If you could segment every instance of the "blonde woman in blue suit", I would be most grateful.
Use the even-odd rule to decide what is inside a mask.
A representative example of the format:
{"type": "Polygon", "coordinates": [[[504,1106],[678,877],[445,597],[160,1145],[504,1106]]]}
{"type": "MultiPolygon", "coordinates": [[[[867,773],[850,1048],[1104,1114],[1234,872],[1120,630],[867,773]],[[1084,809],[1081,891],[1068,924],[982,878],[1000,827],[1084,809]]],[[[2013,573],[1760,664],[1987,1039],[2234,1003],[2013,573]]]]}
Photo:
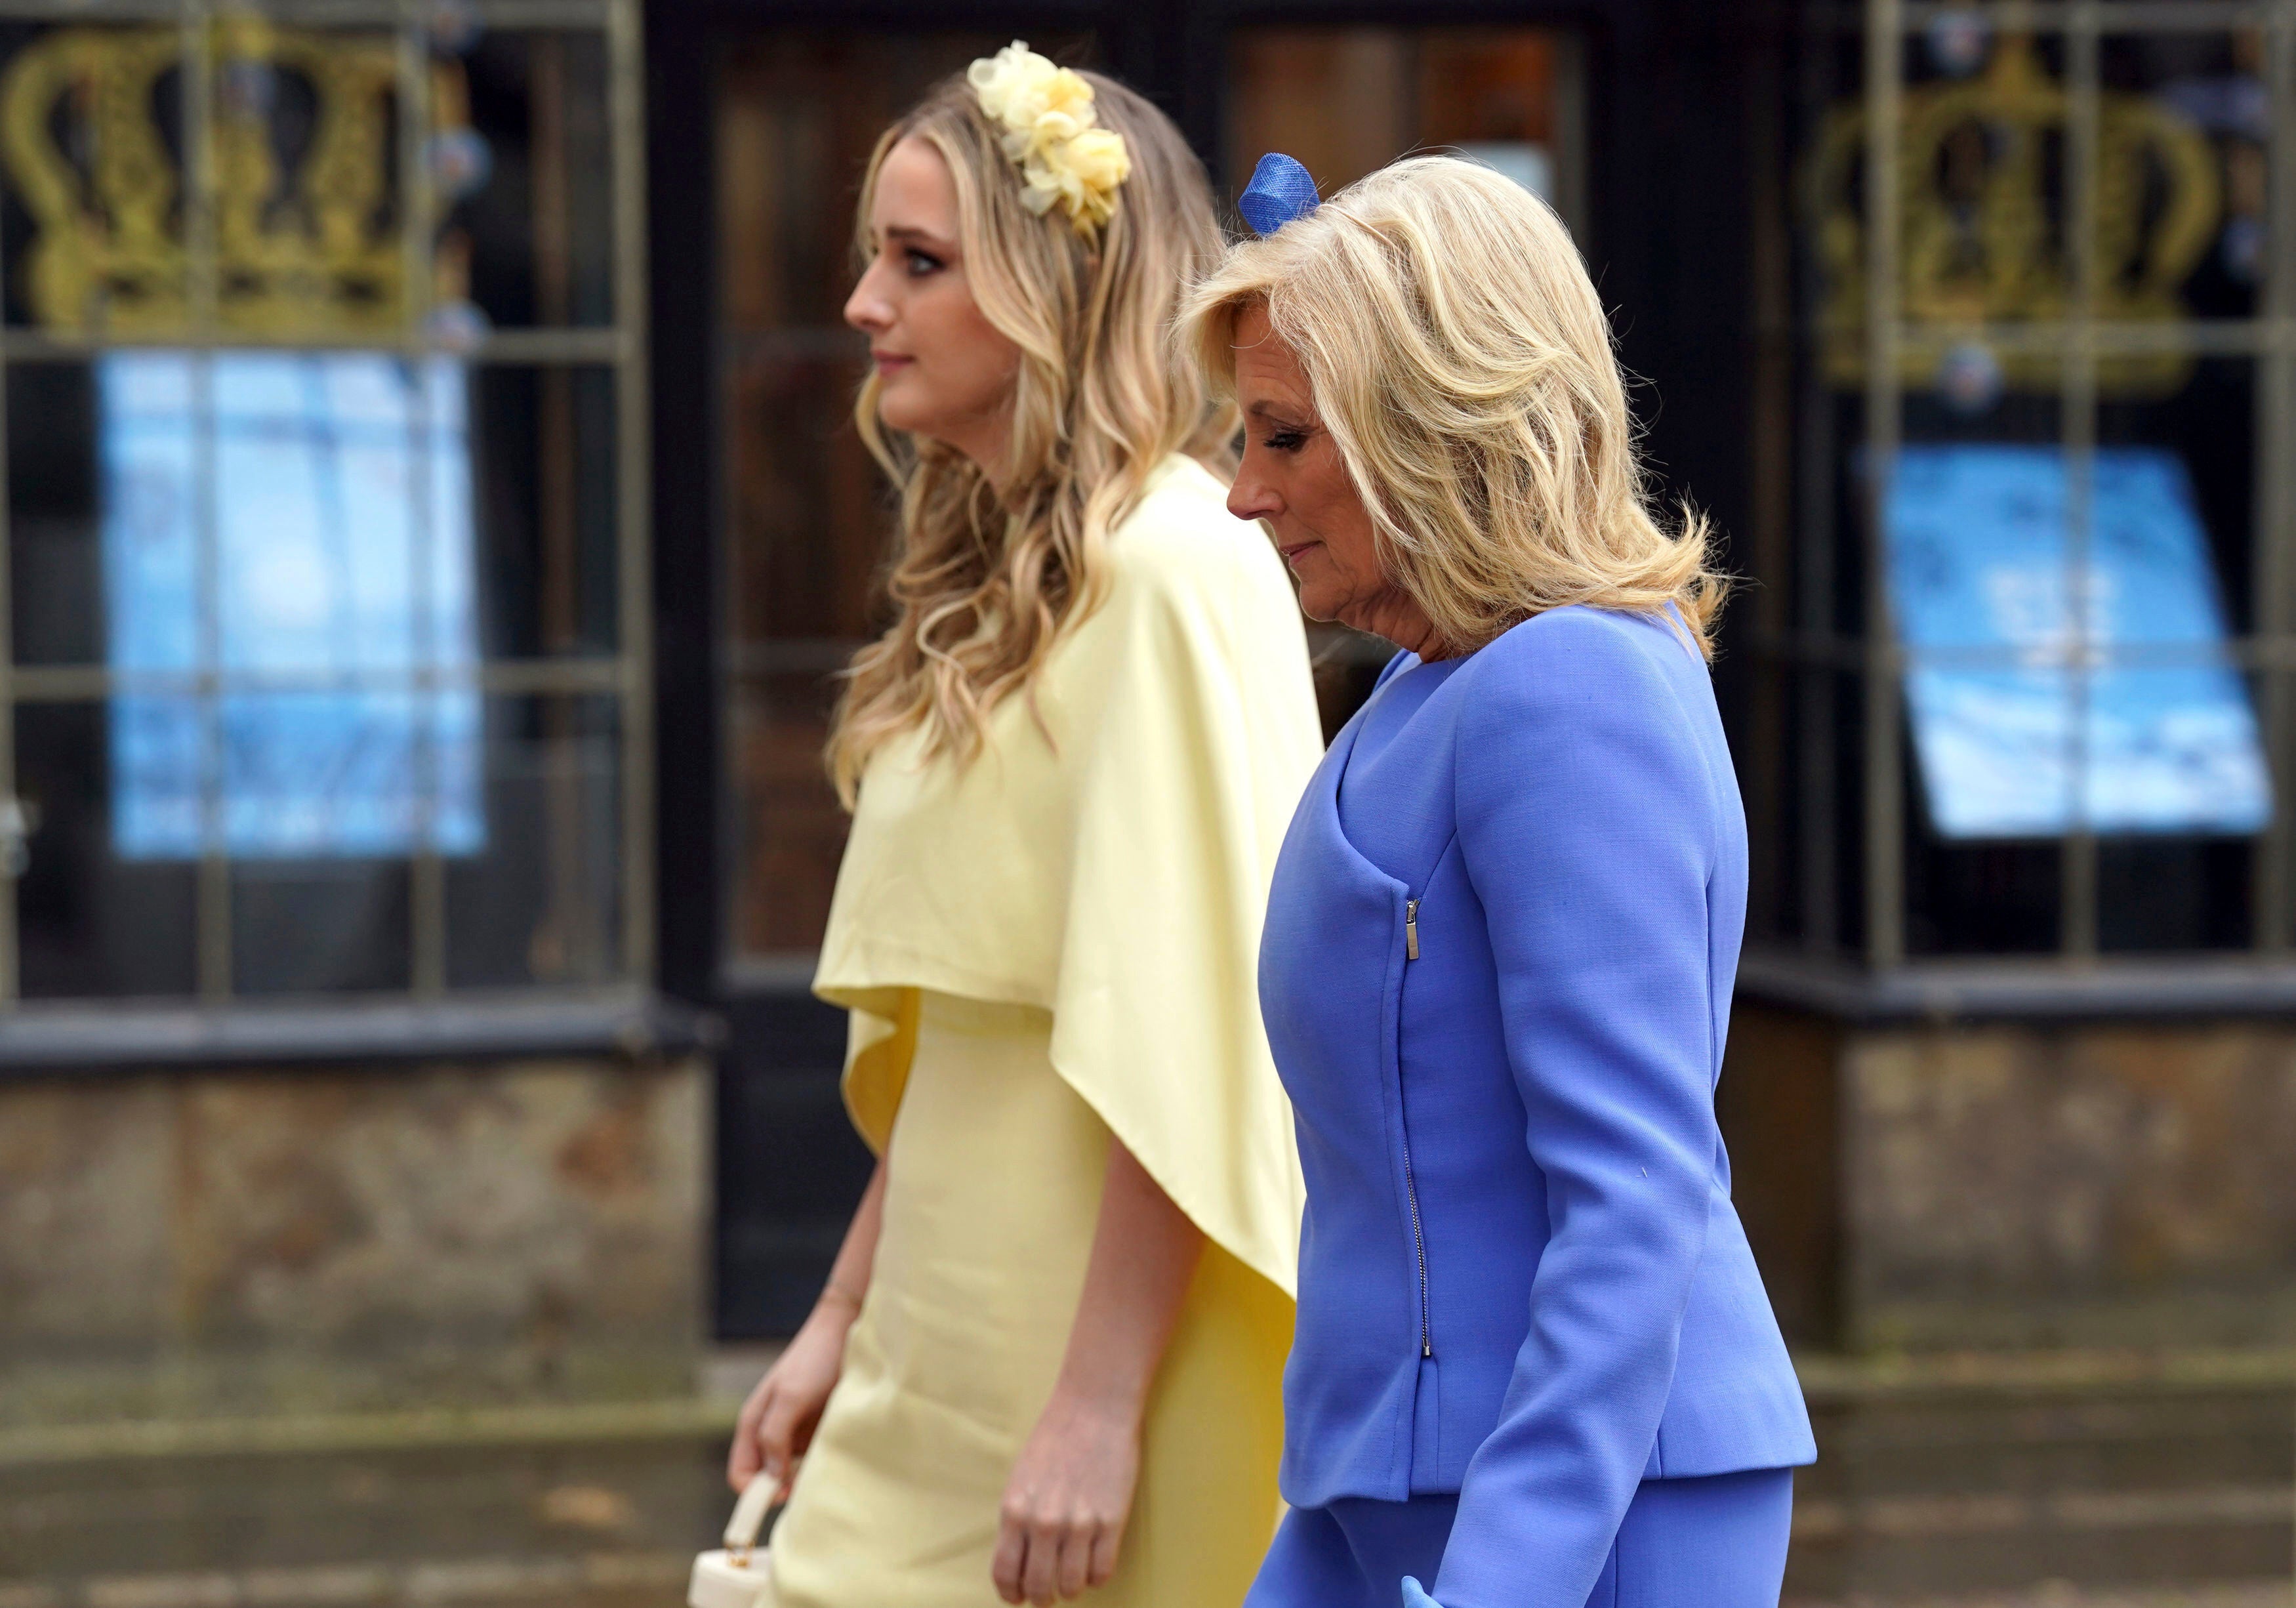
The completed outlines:
{"type": "Polygon", "coordinates": [[[1646,505],[1606,319],[1568,234],[1544,204],[1489,169],[1439,156],[1399,162],[1323,203],[1289,158],[1264,161],[1243,208],[1263,238],[1238,247],[1193,297],[1182,326],[1206,372],[1241,402],[1248,437],[1229,511],[1271,527],[1309,613],[1382,635],[1402,649],[1314,777],[1280,852],[1260,955],[1259,991],[1273,1053],[1295,1110],[1308,1192],[1281,1484],[1292,1511],[1247,1602],[1257,1608],[1774,1608],[1786,1557],[1793,1467],[1815,1456],[1801,1395],[1734,1210],[1713,1105],[1746,902],[1744,821],[1705,662],[1721,591],[1700,524],[1664,530],[1646,505]]]}

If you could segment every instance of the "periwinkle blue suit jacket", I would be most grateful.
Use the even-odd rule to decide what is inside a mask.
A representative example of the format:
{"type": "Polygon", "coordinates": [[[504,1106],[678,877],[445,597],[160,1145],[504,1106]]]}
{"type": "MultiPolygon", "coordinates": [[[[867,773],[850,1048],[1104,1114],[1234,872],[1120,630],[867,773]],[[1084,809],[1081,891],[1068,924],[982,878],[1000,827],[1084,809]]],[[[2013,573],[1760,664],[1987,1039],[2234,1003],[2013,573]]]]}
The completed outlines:
{"type": "Polygon", "coordinates": [[[1275,870],[1259,971],[1265,1024],[1294,1110],[1308,1189],[1281,1489],[1294,1506],[1458,1491],[1458,1513],[1435,1594],[1446,1608],[1582,1608],[1640,1480],[1802,1464],[1816,1457],[1803,1399],[1729,1194],[1729,1166],[1712,1110],[1745,914],[1747,866],[1743,815],[1705,664],[1669,619],[1568,606],[1537,616],[1448,669],[1401,655],[1324,759],[1295,816],[1275,870]],[[1366,719],[1411,671],[1445,678],[1374,754],[1350,764],[1366,719]]]}

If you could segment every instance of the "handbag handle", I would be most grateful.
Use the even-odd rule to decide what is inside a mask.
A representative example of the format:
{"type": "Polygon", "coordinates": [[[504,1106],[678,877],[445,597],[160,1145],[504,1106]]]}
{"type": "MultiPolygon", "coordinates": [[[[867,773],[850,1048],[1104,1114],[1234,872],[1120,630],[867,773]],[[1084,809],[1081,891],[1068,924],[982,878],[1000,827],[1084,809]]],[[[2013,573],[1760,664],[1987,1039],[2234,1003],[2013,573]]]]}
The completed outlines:
{"type": "Polygon", "coordinates": [[[760,1469],[740,1495],[724,1534],[724,1543],[736,1566],[745,1566],[755,1546],[766,1514],[775,1493],[778,1482],[760,1469]]]}

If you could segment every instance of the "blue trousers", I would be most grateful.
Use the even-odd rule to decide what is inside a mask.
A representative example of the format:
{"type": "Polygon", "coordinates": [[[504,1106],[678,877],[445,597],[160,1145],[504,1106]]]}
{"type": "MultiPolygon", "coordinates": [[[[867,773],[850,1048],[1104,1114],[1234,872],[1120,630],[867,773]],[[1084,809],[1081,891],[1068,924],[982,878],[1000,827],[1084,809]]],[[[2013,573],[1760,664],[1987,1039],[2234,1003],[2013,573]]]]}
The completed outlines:
{"type": "MultiPolygon", "coordinates": [[[[1695,1478],[1644,1481],[1630,1505],[1587,1608],[1776,1608],[1787,1555],[1792,1512],[1792,1471],[1772,1469],[1695,1478]]],[[[1402,1577],[1414,1576],[1432,1593],[1456,1510],[1456,1497],[1443,1496],[1394,1502],[1347,1498],[1323,1508],[1293,1510],[1288,1514],[1246,1600],[1245,1608],[1400,1608],[1402,1577]]]]}

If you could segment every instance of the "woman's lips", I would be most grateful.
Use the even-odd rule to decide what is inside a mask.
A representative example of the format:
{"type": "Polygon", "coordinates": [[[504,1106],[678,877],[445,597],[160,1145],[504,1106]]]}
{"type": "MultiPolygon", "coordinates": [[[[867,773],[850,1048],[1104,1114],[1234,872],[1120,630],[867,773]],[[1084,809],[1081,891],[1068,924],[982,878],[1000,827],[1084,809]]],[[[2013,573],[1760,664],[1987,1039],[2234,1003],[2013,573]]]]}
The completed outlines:
{"type": "Polygon", "coordinates": [[[1311,541],[1279,546],[1279,552],[1287,562],[1296,564],[1300,554],[1322,544],[1311,541]]]}
{"type": "Polygon", "coordinates": [[[872,357],[880,378],[889,377],[911,363],[914,360],[907,355],[892,353],[873,352],[872,357]]]}

